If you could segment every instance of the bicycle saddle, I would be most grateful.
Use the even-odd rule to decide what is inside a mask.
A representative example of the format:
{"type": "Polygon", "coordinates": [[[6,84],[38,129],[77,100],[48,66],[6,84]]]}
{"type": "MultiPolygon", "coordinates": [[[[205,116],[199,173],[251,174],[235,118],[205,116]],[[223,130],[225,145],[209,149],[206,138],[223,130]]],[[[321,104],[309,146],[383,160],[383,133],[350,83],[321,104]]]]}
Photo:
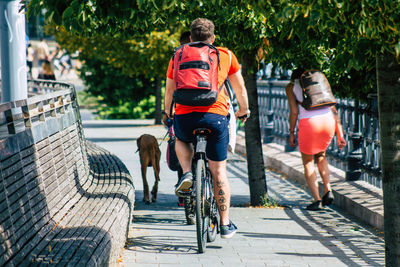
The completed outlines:
{"type": "Polygon", "coordinates": [[[198,128],[194,130],[193,133],[195,135],[209,135],[211,132],[211,130],[206,128],[198,128]]]}

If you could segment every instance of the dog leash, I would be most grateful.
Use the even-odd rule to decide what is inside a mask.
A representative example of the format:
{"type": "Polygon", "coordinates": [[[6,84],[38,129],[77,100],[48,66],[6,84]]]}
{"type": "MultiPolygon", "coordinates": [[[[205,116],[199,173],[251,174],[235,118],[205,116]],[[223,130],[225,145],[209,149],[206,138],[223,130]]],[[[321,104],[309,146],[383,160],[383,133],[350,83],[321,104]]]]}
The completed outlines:
{"type": "Polygon", "coordinates": [[[164,137],[161,141],[159,145],[160,148],[161,145],[165,140],[169,133],[169,131],[168,129],[164,137]]]}

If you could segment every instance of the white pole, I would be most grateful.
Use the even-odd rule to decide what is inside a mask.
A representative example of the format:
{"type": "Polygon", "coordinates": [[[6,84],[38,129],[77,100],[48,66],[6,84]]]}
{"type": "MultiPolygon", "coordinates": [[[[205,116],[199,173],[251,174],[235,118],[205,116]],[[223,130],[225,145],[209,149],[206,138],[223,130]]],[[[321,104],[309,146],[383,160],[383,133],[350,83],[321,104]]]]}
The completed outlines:
{"type": "Polygon", "coordinates": [[[19,0],[0,0],[0,29],[1,33],[0,37],[1,41],[1,81],[2,87],[1,102],[9,102],[28,98],[27,97],[27,78],[26,55],[25,24],[25,16],[24,11],[19,12],[21,5],[19,0]]]}

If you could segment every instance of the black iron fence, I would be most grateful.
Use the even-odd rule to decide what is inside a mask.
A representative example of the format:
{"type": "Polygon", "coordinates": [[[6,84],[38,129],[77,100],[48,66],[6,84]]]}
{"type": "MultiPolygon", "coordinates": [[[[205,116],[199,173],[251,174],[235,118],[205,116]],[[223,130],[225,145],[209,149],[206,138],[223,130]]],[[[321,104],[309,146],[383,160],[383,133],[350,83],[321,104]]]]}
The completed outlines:
{"type": "MultiPolygon", "coordinates": [[[[329,162],[334,166],[346,172],[346,179],[352,181],[361,179],[377,187],[382,188],[381,171],[381,153],[379,131],[378,112],[377,99],[376,95],[368,95],[368,103],[362,103],[353,99],[338,99],[337,107],[342,124],[347,146],[341,150],[338,149],[335,136],[327,151],[329,162]]],[[[292,151],[298,148],[293,148],[288,145],[289,130],[289,107],[284,88],[289,81],[283,80],[270,79],[270,80],[258,80],[258,101],[260,117],[260,125],[262,134],[263,142],[268,143],[274,142],[284,145],[286,151],[292,151]]]]}

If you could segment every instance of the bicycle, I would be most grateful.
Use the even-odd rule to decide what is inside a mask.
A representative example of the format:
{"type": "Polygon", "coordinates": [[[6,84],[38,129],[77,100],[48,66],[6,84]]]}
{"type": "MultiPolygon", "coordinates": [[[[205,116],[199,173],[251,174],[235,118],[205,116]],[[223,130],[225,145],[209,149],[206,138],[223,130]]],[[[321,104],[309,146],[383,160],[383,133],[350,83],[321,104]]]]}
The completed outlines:
{"type": "Polygon", "coordinates": [[[218,207],[214,195],[214,190],[212,177],[208,166],[208,162],[206,156],[206,143],[207,145],[206,137],[211,131],[205,128],[199,128],[194,130],[194,134],[196,138],[195,151],[192,164],[193,182],[192,190],[185,192],[180,192],[185,198],[185,212],[191,208],[194,202],[196,225],[196,229],[198,249],[198,253],[205,253],[206,243],[215,241],[216,237],[219,232],[219,218],[218,207]]]}

